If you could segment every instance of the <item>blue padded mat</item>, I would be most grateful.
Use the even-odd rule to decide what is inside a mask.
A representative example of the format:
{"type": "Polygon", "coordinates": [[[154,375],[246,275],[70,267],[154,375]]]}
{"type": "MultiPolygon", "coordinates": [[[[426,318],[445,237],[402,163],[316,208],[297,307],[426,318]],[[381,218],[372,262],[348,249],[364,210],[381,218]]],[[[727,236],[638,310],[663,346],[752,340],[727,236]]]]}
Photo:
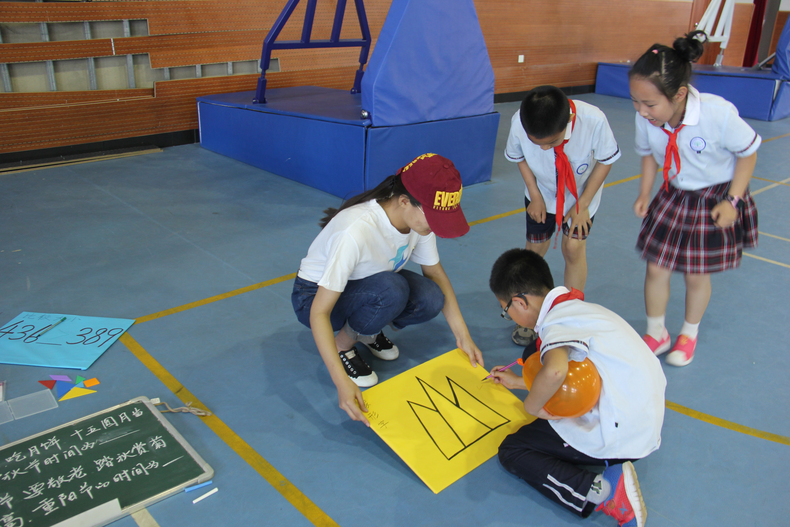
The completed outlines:
{"type": "MultiPolygon", "coordinates": [[[[777,93],[782,93],[787,81],[782,81],[780,76],[768,70],[755,70],[750,68],[701,65],[694,65],[692,83],[699,91],[718,95],[733,103],[742,117],[759,119],[766,121],[780,119],[788,115],[785,103],[775,97],[777,93]]],[[[632,64],[610,63],[599,63],[597,72],[595,92],[599,94],[630,98],[628,82],[628,72],[632,64]]]]}
{"type": "Polygon", "coordinates": [[[199,97],[197,101],[223,106],[229,106],[262,112],[310,118],[360,126],[368,125],[361,117],[361,96],[357,94],[352,94],[348,91],[314,86],[301,86],[266,90],[267,104],[252,104],[256,91],[240,92],[210,95],[199,97]]]}
{"type": "Polygon", "coordinates": [[[374,126],[393,126],[493,113],[494,87],[494,75],[473,0],[393,0],[362,80],[362,108],[369,111],[374,126]]]}
{"type": "Polygon", "coordinates": [[[251,104],[253,91],[205,96],[197,98],[201,145],[208,149],[276,174],[344,198],[373,187],[415,157],[429,151],[451,158],[461,173],[464,186],[490,180],[499,116],[496,112],[480,115],[395,126],[372,127],[370,121],[359,118],[359,96],[342,90],[314,87],[297,87],[268,90],[266,104],[251,104]]]}

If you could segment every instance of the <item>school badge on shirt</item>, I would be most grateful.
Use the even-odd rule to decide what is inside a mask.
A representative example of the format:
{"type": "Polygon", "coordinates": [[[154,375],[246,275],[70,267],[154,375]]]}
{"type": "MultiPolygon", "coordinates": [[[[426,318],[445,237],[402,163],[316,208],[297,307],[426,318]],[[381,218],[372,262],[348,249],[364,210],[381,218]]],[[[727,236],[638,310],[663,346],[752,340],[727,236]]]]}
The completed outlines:
{"type": "Polygon", "coordinates": [[[689,146],[698,154],[699,154],[706,148],[707,144],[705,140],[701,137],[695,137],[690,140],[689,146]]]}

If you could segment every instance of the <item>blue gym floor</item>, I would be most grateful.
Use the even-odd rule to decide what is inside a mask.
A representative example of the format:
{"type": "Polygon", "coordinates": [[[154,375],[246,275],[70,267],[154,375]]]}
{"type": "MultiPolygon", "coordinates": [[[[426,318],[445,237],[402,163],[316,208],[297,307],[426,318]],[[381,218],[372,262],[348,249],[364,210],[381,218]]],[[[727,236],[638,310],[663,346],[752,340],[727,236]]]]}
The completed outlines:
{"type": "MultiPolygon", "coordinates": [[[[0,364],[0,380],[8,380],[7,399],[42,390],[38,381],[56,373],[100,378],[97,393],[60,403],[58,408],[0,426],[0,442],[12,442],[139,396],[158,397],[175,407],[198,401],[216,415],[204,419],[188,414],[164,414],[213,469],[218,493],[193,506],[194,493],[173,496],[113,525],[226,526],[536,526],[615,525],[613,519],[596,512],[587,521],[571,515],[504,471],[494,457],[436,496],[371,430],[351,420],[338,408],[336,392],[308,331],[296,321],[290,303],[292,278],[316,233],[323,208],[340,204],[337,198],[202,149],[196,144],[133,157],[0,175],[0,325],[24,311],[139,319],[87,372],[0,364]]],[[[661,449],[635,464],[652,526],[788,526],[787,472],[790,467],[790,398],[788,336],[790,277],[789,183],[790,119],[774,122],[748,121],[764,138],[751,188],[759,209],[760,247],[745,254],[740,269],[713,276],[713,297],[702,324],[695,362],[684,368],[667,367],[667,408],[661,449]]],[[[465,188],[462,205],[472,230],[463,238],[439,241],[439,251],[473,338],[484,352],[487,367],[511,362],[522,353],[510,340],[510,324],[499,317],[500,308],[486,286],[491,264],[503,250],[524,245],[523,185],[517,169],[502,154],[515,102],[495,106],[501,115],[492,181],[465,188]]],[[[629,100],[589,94],[575,97],[599,106],[607,115],[624,154],[611,170],[588,245],[587,300],[611,308],[641,332],[644,328],[643,265],[634,248],[640,222],[632,212],[641,164],[633,149],[634,111],[629,100]]],[[[442,315],[433,321],[393,334],[402,356],[391,364],[369,359],[382,381],[456,347],[442,315]]],[[[669,331],[675,336],[683,321],[684,288],[681,276],[675,278],[667,316],[669,331]]],[[[559,248],[546,255],[558,284],[564,264],[559,248]]]]}

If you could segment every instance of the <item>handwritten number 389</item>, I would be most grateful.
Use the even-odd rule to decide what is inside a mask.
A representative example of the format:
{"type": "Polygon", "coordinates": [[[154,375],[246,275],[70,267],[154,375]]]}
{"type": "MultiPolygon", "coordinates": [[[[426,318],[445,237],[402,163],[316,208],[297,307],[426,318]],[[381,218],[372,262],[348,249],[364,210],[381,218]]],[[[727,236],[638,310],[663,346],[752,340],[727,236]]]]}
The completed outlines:
{"type": "Polygon", "coordinates": [[[106,328],[97,329],[94,335],[90,336],[93,332],[93,328],[88,327],[86,328],[82,328],[76,336],[81,338],[81,340],[76,342],[67,342],[67,344],[72,345],[80,344],[87,345],[96,344],[105,334],[108,338],[98,346],[100,347],[107,343],[109,340],[123,332],[123,328],[114,328],[109,330],[106,328]]]}

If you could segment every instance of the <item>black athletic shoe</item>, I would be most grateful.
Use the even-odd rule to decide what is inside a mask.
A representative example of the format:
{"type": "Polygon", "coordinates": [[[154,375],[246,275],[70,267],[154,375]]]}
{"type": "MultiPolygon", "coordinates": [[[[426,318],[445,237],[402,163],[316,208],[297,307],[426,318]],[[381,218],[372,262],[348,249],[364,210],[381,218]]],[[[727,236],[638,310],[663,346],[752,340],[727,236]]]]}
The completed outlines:
{"type": "Polygon", "coordinates": [[[397,359],[399,355],[399,348],[391,342],[381,331],[376,337],[374,343],[368,344],[369,343],[364,343],[370,350],[374,356],[382,360],[393,360],[397,359]]]}
{"type": "Polygon", "coordinates": [[[340,351],[339,355],[347,374],[356,385],[360,387],[367,387],[374,386],[378,381],[377,375],[361,357],[358,353],[358,351],[355,347],[347,351],[340,351]]]}

